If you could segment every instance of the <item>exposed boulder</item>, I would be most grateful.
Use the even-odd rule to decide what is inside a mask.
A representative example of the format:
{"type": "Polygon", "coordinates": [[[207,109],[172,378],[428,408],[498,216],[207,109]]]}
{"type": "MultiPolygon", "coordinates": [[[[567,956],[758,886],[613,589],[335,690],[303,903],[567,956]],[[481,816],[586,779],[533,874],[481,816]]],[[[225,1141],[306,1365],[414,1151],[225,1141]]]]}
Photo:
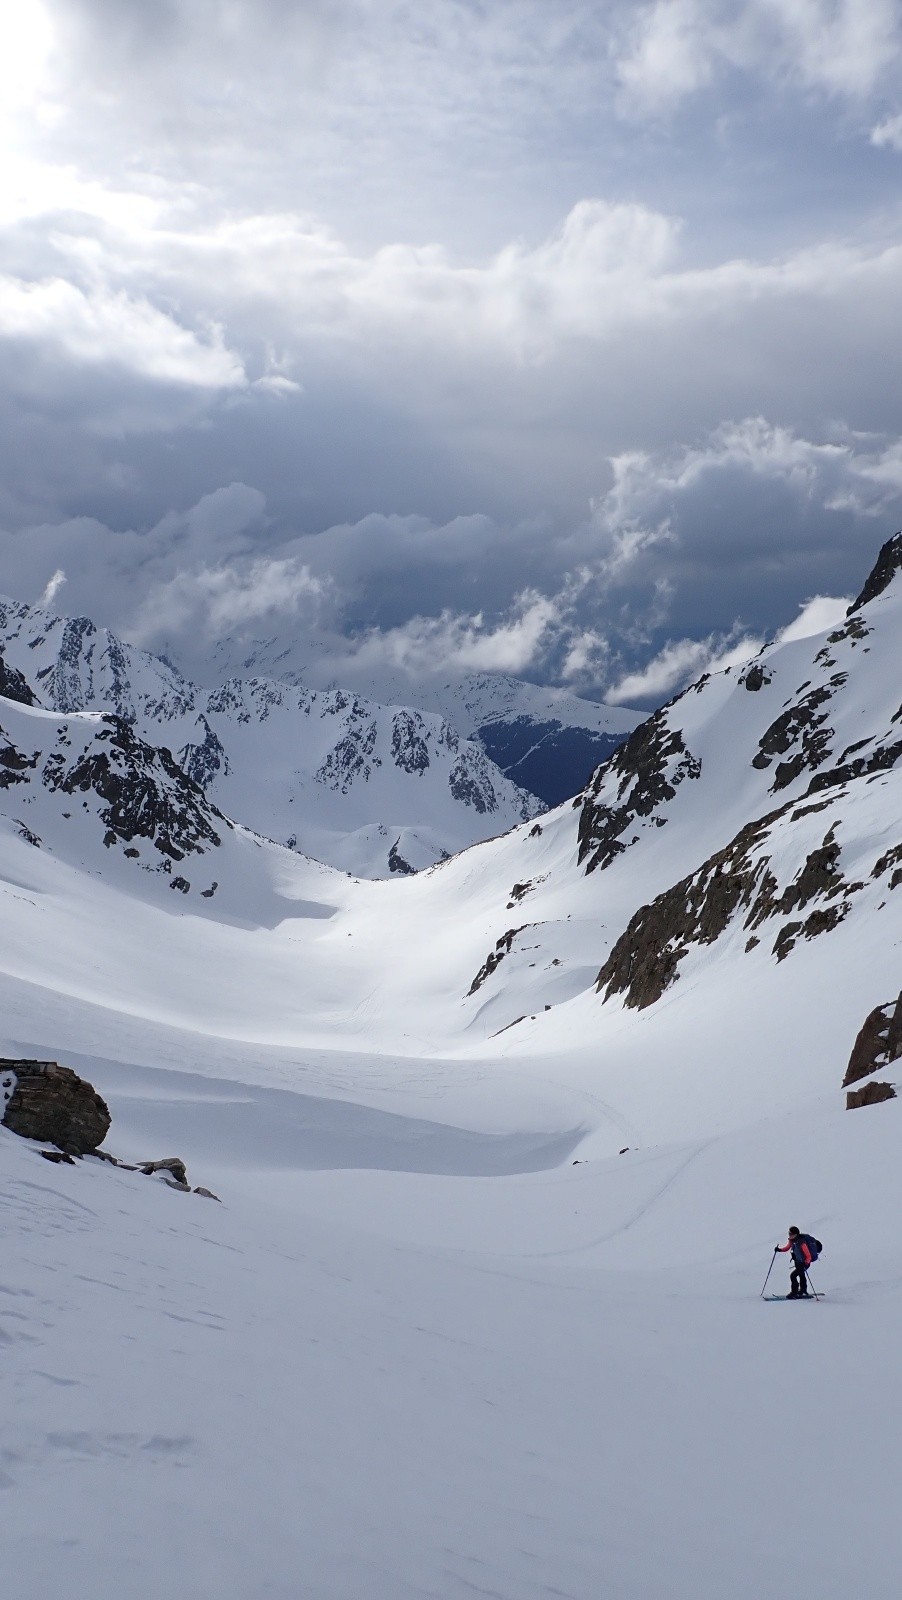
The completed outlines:
{"type": "Polygon", "coordinates": [[[771,682],[771,676],[765,669],[760,662],[755,662],[747,668],[738,681],[749,691],[756,692],[771,682]]]}
{"type": "Polygon", "coordinates": [[[857,1090],[850,1090],[847,1094],[846,1109],[853,1109],[868,1105],[879,1103],[896,1097],[896,1091],[892,1084],[872,1080],[857,1090]]]}
{"type": "Polygon", "coordinates": [[[902,992],[896,1001],[874,1008],[866,1018],[855,1040],[842,1086],[846,1088],[902,1057],[902,992]]]}
{"type": "Polygon", "coordinates": [[[15,1078],[15,1086],[5,1106],[2,1122],[5,1127],[23,1137],[53,1144],[69,1154],[81,1155],[93,1152],[103,1141],[109,1131],[111,1119],[106,1103],[90,1084],[70,1069],[55,1062],[1,1059],[0,1074],[15,1078]]]}

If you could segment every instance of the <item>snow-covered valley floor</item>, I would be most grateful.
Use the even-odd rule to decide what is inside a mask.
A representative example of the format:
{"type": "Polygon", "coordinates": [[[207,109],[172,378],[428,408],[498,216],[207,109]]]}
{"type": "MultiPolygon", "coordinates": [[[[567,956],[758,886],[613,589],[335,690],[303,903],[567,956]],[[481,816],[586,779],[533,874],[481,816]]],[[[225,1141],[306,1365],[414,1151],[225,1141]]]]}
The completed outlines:
{"type": "MultiPolygon", "coordinates": [[[[344,1096],[323,1095],[325,1060],[319,1059],[316,1100],[292,1094],[279,1053],[221,1042],[227,1073],[215,1075],[210,1038],[194,1072],[94,1061],[115,1118],[107,1146],[125,1157],[179,1152],[223,1205],[90,1160],[51,1168],[33,1146],[0,1129],[0,1192],[7,1242],[0,1271],[0,1377],[6,1397],[0,1457],[5,1596],[19,1600],[71,1595],[140,1600],[175,1591],[186,1600],[404,1600],[408,1597],[750,1600],[896,1596],[902,1546],[897,1514],[902,1386],[894,1350],[902,1309],[898,1104],[850,1115],[820,1106],[715,1137],[581,1160],[580,1129],[540,1123],[539,1091],[527,1091],[519,1119],[465,1118],[473,1084],[436,1083],[434,1120],[409,1062],[411,1117],[403,1117],[403,1080],[388,1114],[348,1095],[350,1060],[335,1061],[344,1096]],[[827,1245],[813,1276],[825,1302],[781,1307],[758,1298],[773,1247],[794,1221],[827,1245]]],[[[768,1288],[786,1286],[783,1257],[768,1288]]]]}

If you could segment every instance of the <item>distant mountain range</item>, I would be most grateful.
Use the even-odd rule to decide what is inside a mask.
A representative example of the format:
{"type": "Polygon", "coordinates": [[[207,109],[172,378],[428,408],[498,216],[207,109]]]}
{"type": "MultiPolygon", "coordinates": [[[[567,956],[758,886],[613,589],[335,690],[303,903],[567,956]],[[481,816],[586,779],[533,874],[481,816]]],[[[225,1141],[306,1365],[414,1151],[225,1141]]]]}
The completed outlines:
{"type": "Polygon", "coordinates": [[[256,640],[239,651],[228,641],[221,641],[210,654],[211,669],[217,676],[258,676],[316,689],[340,688],[381,704],[409,705],[441,715],[463,738],[475,740],[506,777],[553,807],[580,790],[595,768],[607,759],[644,717],[640,712],[590,701],[559,688],[541,687],[506,674],[419,675],[415,681],[402,670],[359,668],[343,663],[340,682],[336,682],[328,651],[318,652],[314,640],[287,646],[282,639],[256,640]]]}
{"type": "Polygon", "coordinates": [[[356,874],[374,876],[414,872],[544,809],[539,798],[509,780],[484,752],[436,713],[376,703],[341,690],[313,690],[261,678],[231,679],[211,690],[197,687],[164,660],[137,649],[84,618],[64,618],[8,600],[0,602],[0,647],[9,672],[19,673],[40,707],[67,715],[86,711],[110,713],[148,746],[169,750],[177,766],[217,809],[275,841],[356,874]]]}
{"type": "Polygon", "coordinates": [[[149,746],[166,748],[214,806],[269,838],[357,875],[378,876],[417,871],[537,813],[577,789],[634,725],[636,716],[506,678],[475,677],[427,689],[418,707],[381,701],[343,688],[309,686],[262,676],[228,678],[212,689],[199,687],[158,656],[137,649],[85,618],[66,618],[10,600],[0,600],[0,650],[9,670],[20,673],[41,707],[62,713],[100,710],[120,718],[149,746]]]}

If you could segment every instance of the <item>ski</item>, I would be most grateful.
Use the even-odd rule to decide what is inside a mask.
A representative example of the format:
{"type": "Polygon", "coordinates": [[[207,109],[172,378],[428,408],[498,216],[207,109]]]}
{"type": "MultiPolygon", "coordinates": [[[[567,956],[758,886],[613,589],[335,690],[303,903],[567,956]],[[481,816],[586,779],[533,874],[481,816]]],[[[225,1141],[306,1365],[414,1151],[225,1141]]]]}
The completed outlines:
{"type": "Polygon", "coordinates": [[[819,1291],[817,1295],[811,1294],[804,1296],[795,1296],[775,1294],[761,1296],[765,1301],[778,1302],[807,1299],[812,1303],[826,1297],[819,1291]]]}

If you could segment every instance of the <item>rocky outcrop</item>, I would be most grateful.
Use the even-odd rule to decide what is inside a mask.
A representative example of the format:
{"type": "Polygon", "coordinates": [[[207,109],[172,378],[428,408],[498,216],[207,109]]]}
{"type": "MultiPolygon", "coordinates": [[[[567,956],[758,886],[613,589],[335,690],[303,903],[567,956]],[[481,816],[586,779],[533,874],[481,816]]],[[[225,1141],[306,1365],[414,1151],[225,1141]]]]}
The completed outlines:
{"type": "Polygon", "coordinates": [[[21,672],[9,665],[1,654],[0,657],[0,695],[21,704],[32,706],[38,704],[36,697],[21,672]]]}
{"type": "Polygon", "coordinates": [[[139,837],[147,840],[172,860],[180,861],[188,854],[221,844],[213,819],[225,824],[225,818],[206,800],[200,787],[183,772],[167,749],[149,746],[135,734],[131,726],[119,717],[103,716],[101,729],[81,756],[69,765],[62,748],[48,757],[42,776],[45,787],[70,795],[92,791],[104,802],[99,816],[113,838],[127,843],[139,837]]]}
{"type": "Polygon", "coordinates": [[[902,570],[902,532],[898,532],[882,546],[877,559],[860,593],[850,606],[846,614],[850,616],[885,591],[898,571],[902,570]]]}
{"type": "Polygon", "coordinates": [[[71,819],[70,797],[96,819],[105,846],[124,845],[131,859],[138,855],[136,844],[145,843],[161,857],[156,863],[144,850],[144,864],[171,874],[173,864],[221,845],[221,830],[234,826],[206,798],[201,788],[181,769],[167,748],[147,745],[124,718],[111,715],[63,718],[36,717],[29,709],[6,707],[0,729],[0,789],[16,789],[17,804],[27,805],[43,789],[62,798],[62,819],[71,819]]]}
{"type": "Polygon", "coordinates": [[[230,767],[225,749],[204,715],[199,715],[197,725],[204,738],[198,742],[189,742],[178,751],[178,763],[188,777],[205,790],[219,773],[228,776],[230,767]]]}
{"type": "Polygon", "coordinates": [[[757,692],[772,681],[772,675],[763,667],[761,663],[755,662],[746,669],[740,676],[738,681],[750,692],[757,692]]]}
{"type": "Polygon", "coordinates": [[[678,785],[686,779],[698,779],[701,765],[686,747],[680,731],[669,726],[664,707],[638,727],[593,778],[582,797],[578,837],[578,859],[588,873],[607,866],[639,837],[631,833],[638,819],[650,819],[662,826],[667,818],[654,816],[659,807],[674,797],[678,785]]]}
{"type": "Polygon", "coordinates": [[[528,924],[521,927],[509,929],[496,940],[494,949],[490,951],[485,961],[474,978],[468,991],[468,997],[476,993],[486,980],[497,968],[506,955],[510,954],[514,939],[521,933],[528,924]]]}
{"type": "Polygon", "coordinates": [[[759,741],[759,749],[752,761],[752,766],[759,770],[769,768],[777,755],[786,755],[788,759],[778,762],[771,787],[773,794],[792,783],[805,770],[814,770],[825,761],[830,751],[833,730],[828,723],[828,712],[820,708],[829,706],[835,691],[845,682],[846,674],[835,674],[828,684],[812,690],[783,712],[767,729],[759,741]]]}
{"type": "Polygon", "coordinates": [[[867,1105],[876,1104],[896,1097],[896,1092],[892,1083],[871,1081],[860,1089],[848,1091],[846,1102],[846,1109],[856,1109],[867,1105]]]}
{"type": "Polygon", "coordinates": [[[844,920],[852,900],[867,886],[861,881],[845,879],[840,868],[840,847],[831,828],[819,846],[808,850],[790,881],[781,887],[769,847],[785,844],[786,832],[817,809],[783,807],[746,826],[727,847],[716,853],[697,870],[637,910],[598,974],[597,991],[605,990],[605,999],[623,993],[626,1006],[640,1010],[656,1002],[678,977],[680,964],[694,946],[712,945],[738,916],[752,935],[744,947],[748,953],[762,941],[760,931],[767,922],[792,916],[776,932],[771,950],[779,962],[787,957],[800,939],[812,939],[832,930],[844,920]]]}
{"type": "Polygon", "coordinates": [[[854,1043],[842,1086],[846,1088],[902,1057],[902,992],[896,1001],[876,1007],[866,1018],[854,1043]]]}
{"type": "Polygon", "coordinates": [[[409,875],[415,875],[416,869],[400,854],[400,836],[390,848],[388,855],[388,864],[389,870],[392,874],[409,875]]]}
{"type": "Polygon", "coordinates": [[[137,1163],[136,1168],[145,1175],[160,1174],[169,1185],[186,1192],[190,1190],[185,1162],[181,1158],[172,1157],[137,1163]]]}
{"type": "Polygon", "coordinates": [[[391,753],[394,764],[400,769],[410,774],[426,772],[430,765],[429,751],[423,734],[425,727],[424,719],[413,711],[402,709],[394,713],[391,726],[391,753]]]}
{"type": "Polygon", "coordinates": [[[95,1151],[109,1132],[111,1117],[106,1103],[90,1084],[70,1069],[55,1062],[3,1059],[0,1063],[0,1075],[15,1079],[13,1091],[6,1104],[2,1119],[3,1126],[23,1137],[53,1144],[69,1154],[82,1155],[95,1151]]]}

